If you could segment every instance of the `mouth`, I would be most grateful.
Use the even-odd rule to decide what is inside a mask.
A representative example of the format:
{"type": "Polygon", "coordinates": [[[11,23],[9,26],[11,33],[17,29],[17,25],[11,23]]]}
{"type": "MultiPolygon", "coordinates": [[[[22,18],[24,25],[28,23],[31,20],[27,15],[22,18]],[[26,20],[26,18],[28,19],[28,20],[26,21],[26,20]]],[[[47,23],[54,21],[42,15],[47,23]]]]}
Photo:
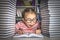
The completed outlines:
{"type": "Polygon", "coordinates": [[[31,26],[33,25],[28,25],[31,26]]]}
{"type": "Polygon", "coordinates": [[[31,27],[34,25],[29,25],[31,27]]]}

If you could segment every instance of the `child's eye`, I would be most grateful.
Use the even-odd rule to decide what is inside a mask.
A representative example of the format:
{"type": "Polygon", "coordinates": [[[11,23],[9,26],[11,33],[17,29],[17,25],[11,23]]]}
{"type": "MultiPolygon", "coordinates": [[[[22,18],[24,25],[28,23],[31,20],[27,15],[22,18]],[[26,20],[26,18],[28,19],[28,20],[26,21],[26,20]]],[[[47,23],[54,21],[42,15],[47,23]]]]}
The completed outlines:
{"type": "Polygon", "coordinates": [[[31,19],[27,19],[24,21],[31,23],[29,22],[33,22],[37,19],[35,18],[31,19]]]}

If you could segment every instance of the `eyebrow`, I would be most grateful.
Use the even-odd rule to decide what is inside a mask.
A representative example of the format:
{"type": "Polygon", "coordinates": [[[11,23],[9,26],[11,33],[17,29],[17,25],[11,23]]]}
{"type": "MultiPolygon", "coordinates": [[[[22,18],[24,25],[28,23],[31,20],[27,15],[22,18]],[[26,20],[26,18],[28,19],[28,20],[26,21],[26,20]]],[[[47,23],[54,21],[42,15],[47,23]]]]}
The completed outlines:
{"type": "MultiPolygon", "coordinates": [[[[28,19],[32,19],[30,18],[25,18],[28,19]]],[[[35,16],[33,19],[36,18],[35,16]]]]}

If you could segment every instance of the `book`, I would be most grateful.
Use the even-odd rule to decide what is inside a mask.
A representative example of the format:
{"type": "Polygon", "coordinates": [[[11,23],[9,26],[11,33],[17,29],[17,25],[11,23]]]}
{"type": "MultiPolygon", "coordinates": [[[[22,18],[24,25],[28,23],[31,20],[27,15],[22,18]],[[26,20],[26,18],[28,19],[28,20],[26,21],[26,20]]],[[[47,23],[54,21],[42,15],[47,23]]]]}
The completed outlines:
{"type": "Polygon", "coordinates": [[[43,37],[43,35],[41,34],[35,34],[31,33],[33,34],[25,34],[19,35],[21,34],[17,34],[13,37],[43,37]]]}

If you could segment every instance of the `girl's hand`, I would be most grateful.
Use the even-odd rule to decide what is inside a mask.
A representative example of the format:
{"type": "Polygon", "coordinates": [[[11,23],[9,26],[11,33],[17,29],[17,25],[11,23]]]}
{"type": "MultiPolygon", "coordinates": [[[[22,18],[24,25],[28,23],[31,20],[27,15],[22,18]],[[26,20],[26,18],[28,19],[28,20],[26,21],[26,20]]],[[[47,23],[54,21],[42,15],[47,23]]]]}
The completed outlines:
{"type": "Polygon", "coordinates": [[[41,34],[41,30],[39,29],[37,29],[36,32],[36,34],[41,34]]]}
{"type": "Polygon", "coordinates": [[[23,31],[19,30],[17,30],[18,35],[19,34],[23,34],[23,31]]]}
{"type": "Polygon", "coordinates": [[[18,34],[22,34],[24,33],[20,30],[19,29],[18,34]]]}

